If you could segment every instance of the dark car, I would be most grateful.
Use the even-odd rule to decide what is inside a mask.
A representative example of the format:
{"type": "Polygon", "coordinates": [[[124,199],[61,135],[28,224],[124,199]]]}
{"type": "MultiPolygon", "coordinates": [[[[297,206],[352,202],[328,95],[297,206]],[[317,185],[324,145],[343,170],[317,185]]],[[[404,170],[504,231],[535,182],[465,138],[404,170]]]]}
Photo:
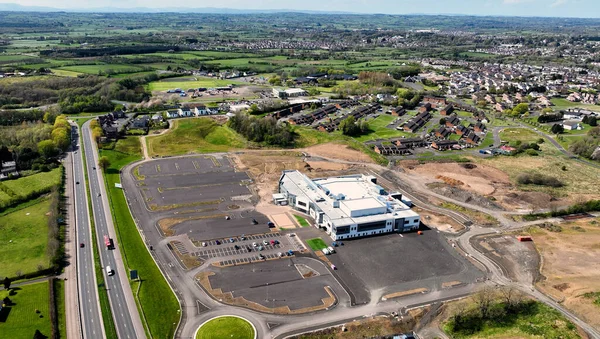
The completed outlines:
{"type": "Polygon", "coordinates": [[[252,223],[253,225],[257,225],[259,223],[255,220],[257,219],[252,219],[252,223]]]}
{"type": "Polygon", "coordinates": [[[274,223],[269,221],[267,224],[269,228],[274,228],[275,226],[275,224],[274,223]]]}
{"type": "Polygon", "coordinates": [[[83,248],[85,246],[84,243],[80,243],[80,248],[83,248]]]}
{"type": "Polygon", "coordinates": [[[235,250],[239,250],[240,248],[240,246],[236,245],[234,246],[235,250]]]}
{"type": "Polygon", "coordinates": [[[216,245],[220,245],[222,243],[218,240],[215,240],[216,245]]]}
{"type": "Polygon", "coordinates": [[[246,246],[246,248],[248,252],[252,252],[252,247],[250,246],[246,246]]]}
{"type": "Polygon", "coordinates": [[[79,181],[77,181],[76,184],[79,184],[79,181]]]}

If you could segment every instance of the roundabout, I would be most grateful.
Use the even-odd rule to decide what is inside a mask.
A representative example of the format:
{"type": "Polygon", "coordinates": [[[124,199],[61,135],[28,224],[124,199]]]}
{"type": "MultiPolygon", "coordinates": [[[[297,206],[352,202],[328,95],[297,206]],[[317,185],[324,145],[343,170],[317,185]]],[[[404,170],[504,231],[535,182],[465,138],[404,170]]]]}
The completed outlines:
{"type": "Polygon", "coordinates": [[[203,323],[196,332],[195,339],[224,339],[228,338],[245,339],[257,339],[257,334],[256,329],[252,323],[242,317],[234,316],[220,316],[211,319],[203,323]]]}

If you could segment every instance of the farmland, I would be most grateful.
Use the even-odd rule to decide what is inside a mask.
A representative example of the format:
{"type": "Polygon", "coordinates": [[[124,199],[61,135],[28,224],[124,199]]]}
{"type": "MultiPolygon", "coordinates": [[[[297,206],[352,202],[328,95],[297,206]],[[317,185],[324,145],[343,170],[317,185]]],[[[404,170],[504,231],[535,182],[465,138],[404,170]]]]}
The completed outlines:
{"type": "Polygon", "coordinates": [[[6,244],[0,247],[0,277],[11,276],[11,277],[18,276],[17,271],[21,274],[34,272],[42,268],[47,268],[49,264],[49,258],[47,252],[48,237],[46,236],[48,232],[48,225],[46,213],[48,213],[50,206],[49,199],[41,199],[23,208],[18,208],[10,209],[0,214],[0,239],[5,239],[6,244]]]}
{"type": "MultiPolygon", "coordinates": [[[[40,331],[43,336],[50,337],[51,333],[51,325],[49,313],[49,299],[48,295],[49,287],[48,282],[42,282],[15,288],[14,289],[15,294],[9,297],[13,305],[3,312],[1,316],[6,316],[6,319],[0,318],[0,337],[5,338],[33,338],[36,330],[40,331]]],[[[0,295],[3,299],[5,291],[1,291],[0,295]]]]}
{"type": "Polygon", "coordinates": [[[57,168],[49,172],[43,172],[21,178],[0,182],[0,208],[10,206],[17,202],[21,202],[48,192],[55,186],[61,182],[62,170],[61,168],[57,168]]]}
{"type": "Polygon", "coordinates": [[[192,78],[178,78],[168,79],[160,81],[152,82],[148,84],[148,89],[152,91],[166,91],[170,89],[174,89],[179,88],[186,90],[190,88],[198,88],[202,87],[206,88],[210,88],[239,84],[239,82],[231,80],[223,80],[201,77],[194,77],[192,78]]]}

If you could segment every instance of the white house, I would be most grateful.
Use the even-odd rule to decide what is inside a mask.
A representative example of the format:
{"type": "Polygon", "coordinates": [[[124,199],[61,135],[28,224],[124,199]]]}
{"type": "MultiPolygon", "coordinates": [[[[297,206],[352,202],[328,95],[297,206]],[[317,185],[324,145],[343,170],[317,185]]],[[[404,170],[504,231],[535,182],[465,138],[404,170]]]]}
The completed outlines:
{"type": "Polygon", "coordinates": [[[198,105],[194,108],[194,112],[196,116],[206,115],[211,114],[210,112],[205,105],[198,105]]]}
{"type": "Polygon", "coordinates": [[[168,110],[166,113],[166,117],[169,119],[177,118],[180,117],[178,110],[168,110]]]}
{"type": "Polygon", "coordinates": [[[562,125],[565,130],[582,130],[583,128],[580,122],[578,121],[570,120],[572,121],[564,121],[562,125]]]}
{"type": "Polygon", "coordinates": [[[181,108],[177,110],[180,117],[192,117],[196,115],[188,108],[181,108]]]}

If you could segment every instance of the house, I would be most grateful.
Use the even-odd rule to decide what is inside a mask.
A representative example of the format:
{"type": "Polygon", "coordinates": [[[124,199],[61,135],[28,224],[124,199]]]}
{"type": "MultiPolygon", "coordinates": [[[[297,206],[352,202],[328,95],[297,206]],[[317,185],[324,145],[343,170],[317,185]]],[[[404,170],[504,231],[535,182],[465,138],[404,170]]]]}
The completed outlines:
{"type": "Polygon", "coordinates": [[[117,127],[111,126],[107,126],[103,128],[104,136],[108,139],[117,139],[118,137],[118,131],[117,127]]]}
{"type": "Polygon", "coordinates": [[[496,101],[495,97],[490,95],[491,94],[486,94],[484,98],[484,100],[491,104],[495,104],[496,102],[496,101]]]}
{"type": "Polygon", "coordinates": [[[563,118],[566,120],[579,120],[579,121],[583,120],[584,114],[581,110],[569,109],[563,113],[563,118]]]}
{"type": "Polygon", "coordinates": [[[402,127],[404,131],[413,133],[428,122],[431,118],[432,117],[431,113],[430,113],[426,111],[419,114],[406,122],[402,127]]]}
{"type": "Polygon", "coordinates": [[[477,122],[473,128],[475,132],[485,132],[486,128],[484,124],[481,122],[477,122]]]}
{"type": "Polygon", "coordinates": [[[432,107],[432,104],[430,103],[425,103],[424,105],[419,108],[419,112],[422,113],[431,111],[432,107]]]}
{"type": "Polygon", "coordinates": [[[166,116],[168,119],[177,118],[179,117],[179,113],[178,110],[169,110],[166,112],[166,116]]]}
{"type": "Polygon", "coordinates": [[[458,141],[448,140],[443,140],[439,141],[434,141],[432,144],[432,148],[441,151],[452,149],[454,146],[458,146],[458,141]]]}
{"type": "Polygon", "coordinates": [[[399,106],[399,107],[392,108],[391,113],[392,116],[402,116],[406,114],[406,109],[402,108],[404,107],[399,106]]]}
{"type": "Polygon", "coordinates": [[[292,97],[308,96],[308,92],[303,89],[299,88],[292,88],[283,90],[281,89],[273,88],[272,92],[274,97],[282,99],[286,99],[292,97]]]}
{"type": "Polygon", "coordinates": [[[141,115],[137,117],[131,122],[130,128],[133,129],[142,129],[146,130],[149,128],[149,124],[150,118],[148,115],[141,115]]]}
{"type": "Polygon", "coordinates": [[[163,121],[163,117],[162,114],[158,113],[157,113],[153,115],[151,119],[153,123],[161,123],[163,121]]]}
{"type": "Polygon", "coordinates": [[[451,130],[447,128],[442,126],[435,132],[435,134],[437,137],[445,139],[449,137],[452,132],[451,130]]]}
{"type": "Polygon", "coordinates": [[[455,115],[451,115],[445,119],[445,125],[448,127],[452,128],[457,126],[460,125],[460,119],[455,115]]]}
{"type": "Polygon", "coordinates": [[[569,120],[571,121],[564,121],[562,125],[565,130],[582,130],[583,128],[582,124],[578,121],[574,120],[569,120]]]}
{"type": "Polygon", "coordinates": [[[455,132],[456,134],[461,136],[467,133],[468,133],[469,129],[466,126],[462,125],[458,125],[455,130],[455,132]]]}
{"type": "Polygon", "coordinates": [[[178,109],[178,113],[180,117],[192,117],[196,115],[192,112],[192,110],[186,107],[185,107],[178,109]]]}
{"type": "Polygon", "coordinates": [[[396,139],[394,143],[399,146],[405,145],[408,148],[422,147],[427,146],[427,142],[424,139],[420,138],[399,138],[401,139],[396,139]]]}
{"type": "Polygon", "coordinates": [[[426,96],[423,98],[423,102],[425,103],[429,103],[431,104],[433,108],[439,107],[447,105],[447,102],[445,98],[439,97],[430,96],[426,96]]]}
{"type": "Polygon", "coordinates": [[[440,114],[444,116],[451,114],[454,110],[454,108],[452,104],[448,104],[445,108],[440,111],[440,114]]]}
{"type": "Polygon", "coordinates": [[[469,130],[469,133],[467,134],[465,139],[468,144],[477,145],[481,140],[481,139],[473,130],[469,130]]]}
{"type": "Polygon", "coordinates": [[[374,151],[379,154],[384,155],[400,155],[411,154],[411,153],[407,146],[403,145],[398,146],[393,144],[387,145],[380,144],[376,144],[374,147],[374,151]]]}
{"type": "Polygon", "coordinates": [[[14,161],[8,161],[6,162],[2,162],[1,165],[2,165],[0,171],[0,180],[3,180],[8,178],[12,176],[18,176],[19,174],[17,171],[16,166],[16,162],[14,161]]]}
{"type": "Polygon", "coordinates": [[[496,111],[501,112],[503,112],[506,108],[507,110],[507,106],[503,103],[499,103],[501,102],[497,103],[496,103],[494,107],[496,111]]]}

